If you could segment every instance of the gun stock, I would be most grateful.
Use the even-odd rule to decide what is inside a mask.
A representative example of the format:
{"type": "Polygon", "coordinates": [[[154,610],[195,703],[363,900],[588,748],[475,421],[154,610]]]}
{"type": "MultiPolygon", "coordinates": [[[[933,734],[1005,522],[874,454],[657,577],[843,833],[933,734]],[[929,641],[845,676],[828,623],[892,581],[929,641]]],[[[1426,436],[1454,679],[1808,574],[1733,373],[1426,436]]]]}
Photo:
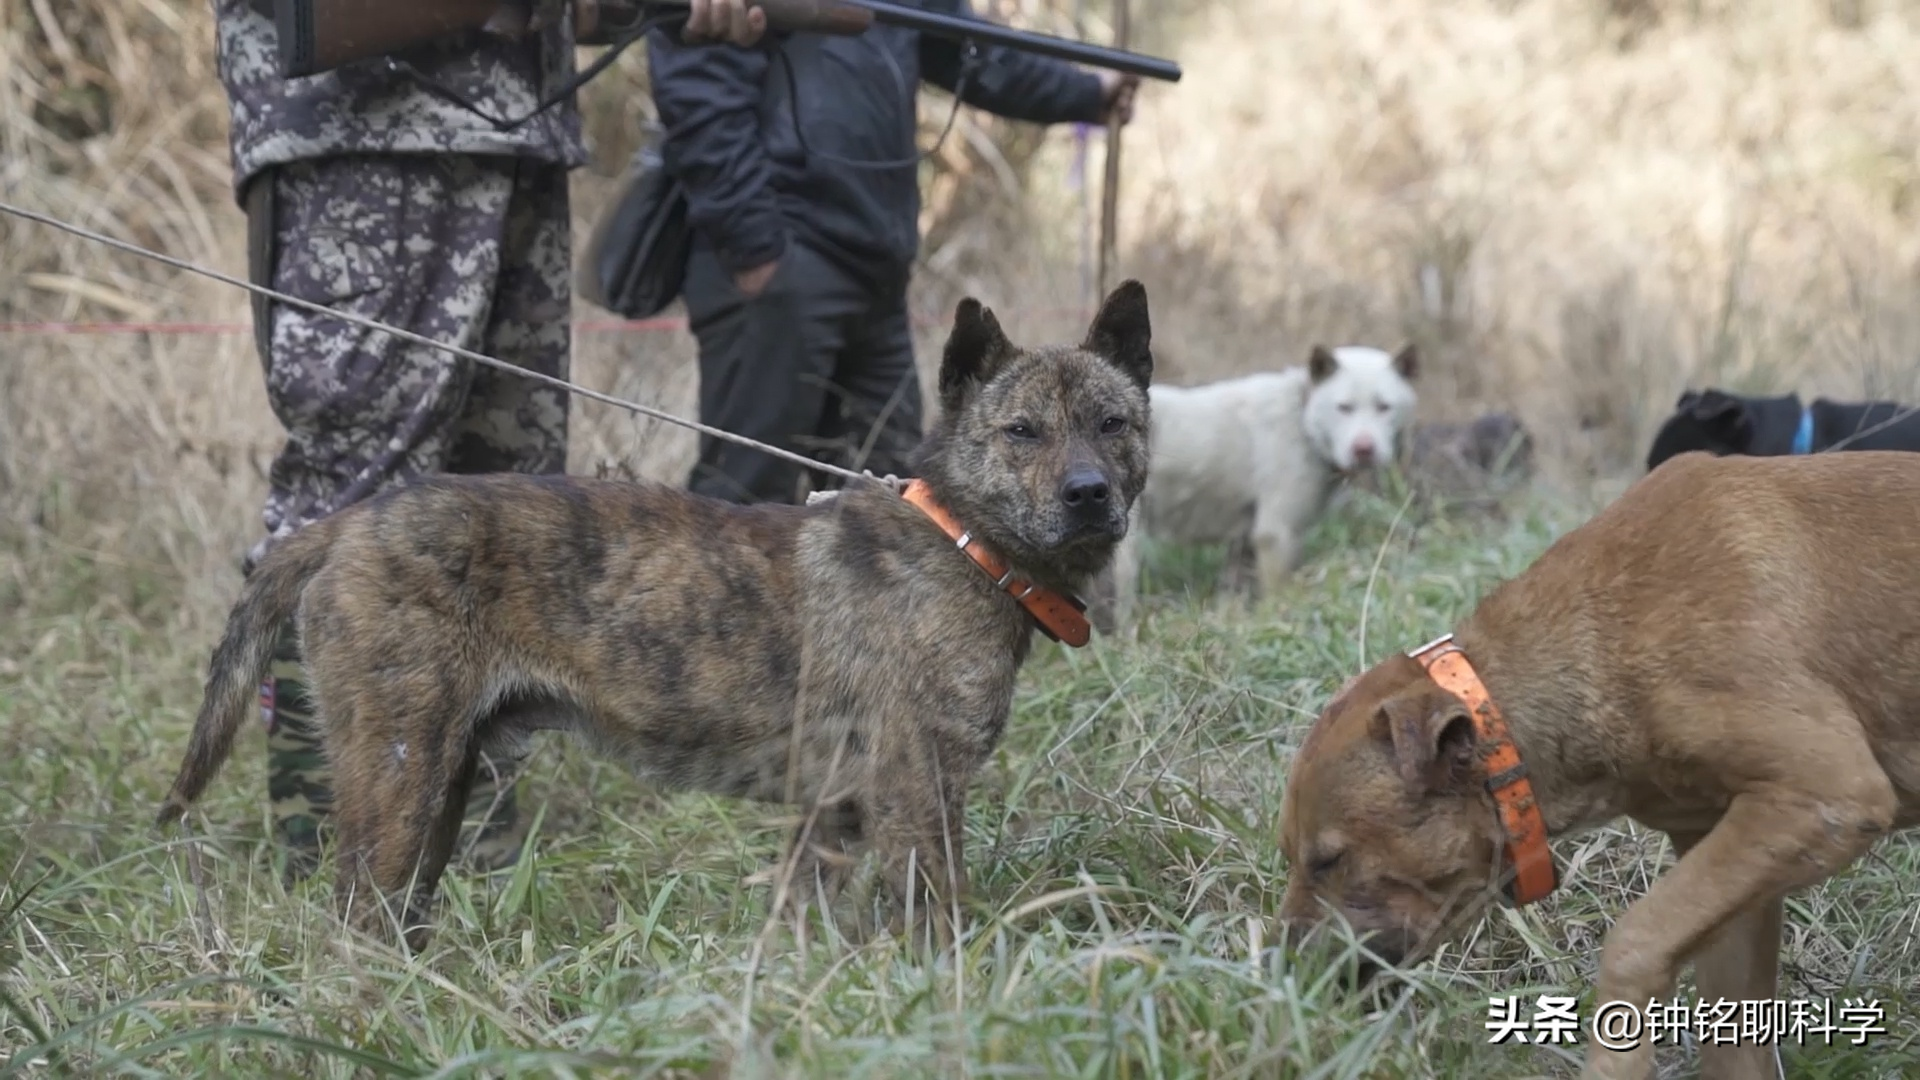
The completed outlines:
{"type": "Polygon", "coordinates": [[[411,3],[392,0],[271,0],[283,78],[296,78],[323,72],[352,61],[398,51],[451,33],[485,27],[502,6],[501,0],[420,0],[411,3]]]}
{"type": "MultiPolygon", "coordinates": [[[[270,12],[275,22],[282,77],[299,78],[327,71],[349,62],[394,53],[456,32],[484,30],[517,37],[525,29],[530,11],[529,0],[255,0],[255,9],[270,12]]],[[[837,0],[754,0],[766,13],[770,27],[790,31],[852,36],[863,32],[875,21],[871,10],[837,0]]],[[[644,4],[627,0],[600,0],[590,32],[580,35],[580,44],[610,44],[623,30],[639,25],[648,8],[687,7],[687,0],[649,0],[644,4]]]]}

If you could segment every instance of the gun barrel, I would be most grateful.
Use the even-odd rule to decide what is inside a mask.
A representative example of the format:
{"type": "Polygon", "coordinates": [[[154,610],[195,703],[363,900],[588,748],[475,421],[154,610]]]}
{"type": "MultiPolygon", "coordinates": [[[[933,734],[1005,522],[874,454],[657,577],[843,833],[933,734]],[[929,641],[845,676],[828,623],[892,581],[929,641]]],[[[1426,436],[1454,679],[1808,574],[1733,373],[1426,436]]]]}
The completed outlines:
{"type": "Polygon", "coordinates": [[[845,0],[850,4],[871,9],[876,20],[949,38],[972,39],[1055,58],[1168,82],[1179,82],[1182,73],[1178,63],[1131,52],[1013,28],[984,20],[961,17],[893,3],[888,0],[845,0]]]}
{"type": "MultiPolygon", "coordinates": [[[[972,40],[1167,82],[1179,82],[1182,72],[1177,63],[1128,51],[1014,28],[989,21],[926,10],[885,0],[763,0],[770,27],[828,34],[857,34],[863,30],[866,18],[950,39],[972,40]]],[[[627,0],[602,1],[602,10],[630,8],[627,0]]],[[[688,0],[651,0],[664,6],[686,6],[688,0]]],[[[632,7],[645,8],[648,0],[641,0],[632,7]]]]}

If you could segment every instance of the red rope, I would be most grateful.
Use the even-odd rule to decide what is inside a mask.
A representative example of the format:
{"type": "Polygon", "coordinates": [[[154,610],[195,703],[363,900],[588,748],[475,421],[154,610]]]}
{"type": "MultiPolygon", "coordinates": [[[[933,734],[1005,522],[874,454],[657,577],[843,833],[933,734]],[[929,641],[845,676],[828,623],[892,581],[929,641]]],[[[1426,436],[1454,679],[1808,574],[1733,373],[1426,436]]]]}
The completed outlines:
{"type": "MultiPolygon", "coordinates": [[[[128,334],[153,334],[195,336],[252,333],[252,324],[243,322],[141,321],[0,321],[0,334],[45,335],[88,334],[105,335],[128,334]]],[[[687,329],[687,320],[679,317],[662,317],[638,320],[610,319],[577,319],[572,324],[576,332],[588,334],[676,331],[687,329]]],[[[1012,310],[1013,315],[1090,317],[1090,313],[1077,307],[1012,310]]],[[[915,325],[924,328],[942,327],[948,322],[945,317],[923,315],[912,318],[915,325]]]]}

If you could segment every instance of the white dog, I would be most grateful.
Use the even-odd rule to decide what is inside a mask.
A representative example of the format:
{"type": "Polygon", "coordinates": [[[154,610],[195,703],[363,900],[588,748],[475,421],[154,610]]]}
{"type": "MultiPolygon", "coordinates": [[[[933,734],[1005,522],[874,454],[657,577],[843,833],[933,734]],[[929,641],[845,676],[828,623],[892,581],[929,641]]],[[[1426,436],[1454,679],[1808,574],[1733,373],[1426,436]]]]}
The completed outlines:
{"type": "Polygon", "coordinates": [[[1411,344],[1395,355],[1366,346],[1314,347],[1307,366],[1244,376],[1195,387],[1151,386],[1151,464],[1147,486],[1135,506],[1133,526],[1115,554],[1112,572],[1113,624],[1127,626],[1136,594],[1142,533],[1159,541],[1184,544],[1229,543],[1229,561],[1243,560],[1250,545],[1260,591],[1274,590],[1297,565],[1303,535],[1319,517],[1339,477],[1389,462],[1416,405],[1417,352],[1411,344]]]}

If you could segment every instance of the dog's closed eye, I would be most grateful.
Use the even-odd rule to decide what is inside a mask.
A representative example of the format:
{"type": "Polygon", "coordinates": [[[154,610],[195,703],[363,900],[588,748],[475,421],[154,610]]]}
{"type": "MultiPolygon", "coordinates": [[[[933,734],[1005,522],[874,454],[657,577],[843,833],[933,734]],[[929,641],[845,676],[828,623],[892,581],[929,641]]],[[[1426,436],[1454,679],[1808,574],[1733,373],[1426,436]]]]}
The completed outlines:
{"type": "Polygon", "coordinates": [[[1343,859],[1345,852],[1336,850],[1328,853],[1323,853],[1309,863],[1308,870],[1310,876],[1316,879],[1323,878],[1337,867],[1343,859]]]}

